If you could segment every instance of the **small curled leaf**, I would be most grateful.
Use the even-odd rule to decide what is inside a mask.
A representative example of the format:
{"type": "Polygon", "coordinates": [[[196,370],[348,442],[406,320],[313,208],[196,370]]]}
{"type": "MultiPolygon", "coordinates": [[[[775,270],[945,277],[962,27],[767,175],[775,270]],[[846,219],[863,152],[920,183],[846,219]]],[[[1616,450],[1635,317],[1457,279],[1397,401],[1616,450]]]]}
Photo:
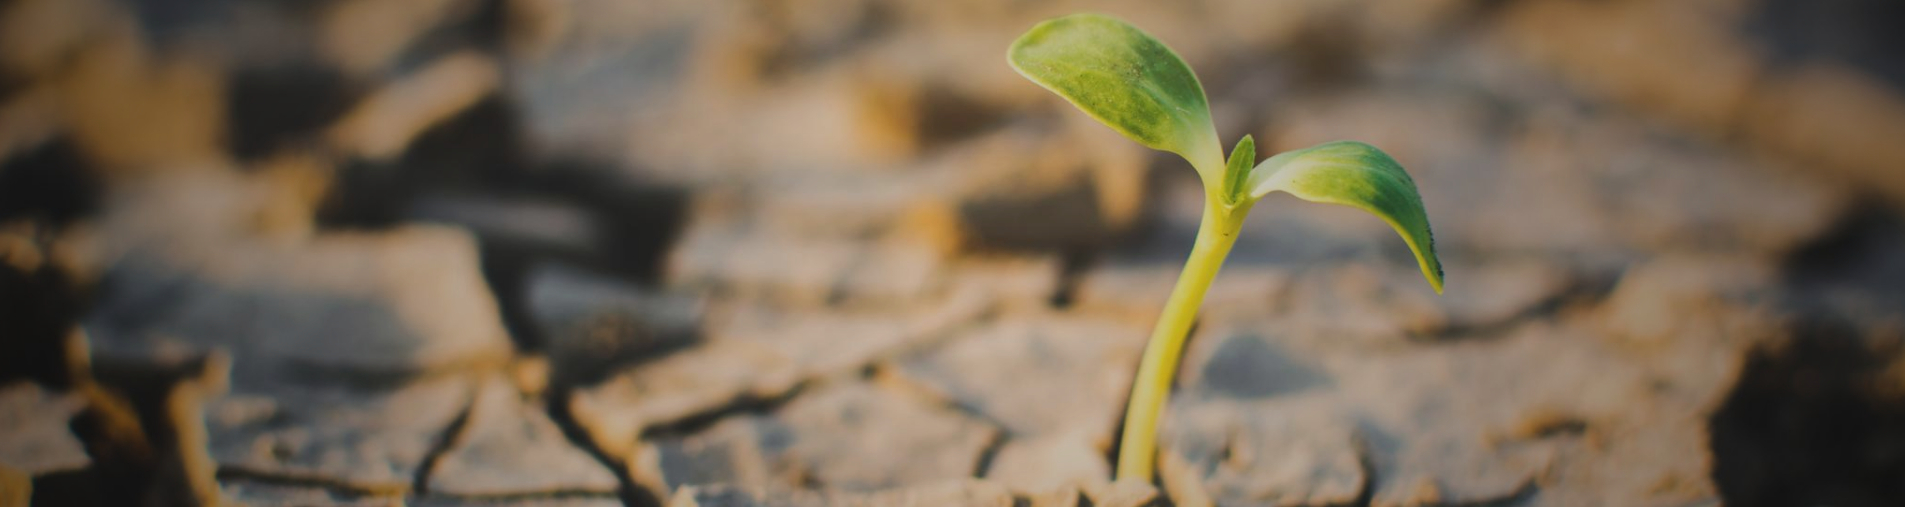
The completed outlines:
{"type": "Polygon", "coordinates": [[[1222,184],[1222,195],[1226,203],[1233,204],[1255,199],[1249,199],[1245,192],[1248,176],[1253,169],[1252,165],[1255,161],[1256,151],[1253,137],[1247,134],[1235,146],[1226,163],[1226,168],[1222,184]]]}
{"type": "Polygon", "coordinates": [[[1071,102],[1081,110],[1128,137],[1150,148],[1176,153],[1190,161],[1208,179],[1221,169],[1222,159],[1206,96],[1195,74],[1181,58],[1161,42],[1124,21],[1100,14],[1075,14],[1041,22],[1017,39],[1008,50],[1008,63],[1022,75],[1071,102]]]}
{"type": "Polygon", "coordinates": [[[1373,146],[1355,141],[1336,141],[1276,155],[1258,165],[1250,174],[1248,186],[1251,198],[1260,198],[1273,191],[1283,191],[1308,201],[1348,205],[1375,214],[1392,226],[1412,250],[1425,277],[1439,294],[1443,288],[1443,272],[1435,251],[1432,231],[1418,191],[1412,179],[1394,159],[1373,146]]]}

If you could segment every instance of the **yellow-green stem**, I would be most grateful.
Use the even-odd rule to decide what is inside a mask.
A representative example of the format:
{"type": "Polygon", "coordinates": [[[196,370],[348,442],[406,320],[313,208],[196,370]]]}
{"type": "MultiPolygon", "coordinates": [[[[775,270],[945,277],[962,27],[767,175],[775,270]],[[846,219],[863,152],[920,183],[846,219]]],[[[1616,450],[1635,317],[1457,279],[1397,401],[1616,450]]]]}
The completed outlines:
{"type": "Polygon", "coordinates": [[[1166,403],[1187,335],[1206,292],[1235,242],[1251,202],[1227,205],[1215,196],[1208,198],[1193,249],[1149,340],[1134,382],[1126,414],[1116,473],[1116,480],[1151,481],[1156,457],[1157,425],[1166,403]]]}

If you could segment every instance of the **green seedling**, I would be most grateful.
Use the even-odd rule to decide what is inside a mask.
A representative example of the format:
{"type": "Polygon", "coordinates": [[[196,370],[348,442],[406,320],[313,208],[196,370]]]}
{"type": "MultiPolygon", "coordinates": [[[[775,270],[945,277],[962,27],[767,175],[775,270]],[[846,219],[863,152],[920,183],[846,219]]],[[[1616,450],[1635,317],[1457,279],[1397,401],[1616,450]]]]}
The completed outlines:
{"type": "Polygon", "coordinates": [[[1188,331],[1205,294],[1237,238],[1246,214],[1259,199],[1280,190],[1307,201],[1347,205],[1372,213],[1392,226],[1409,246],[1429,284],[1440,294],[1443,277],[1426,214],[1413,181],[1394,159],[1367,143],[1338,141],[1281,153],[1257,163],[1253,138],[1244,136],[1224,159],[1205,94],[1195,74],[1181,58],[1161,42],[1124,21],[1098,14],[1077,14],[1044,21],[1021,36],[1009,47],[1008,62],[1023,76],[1069,101],[1082,111],[1144,146],[1180,155],[1198,172],[1206,192],[1206,203],[1192,252],[1151,334],[1129,400],[1115,478],[1150,482],[1155,459],[1157,427],[1188,331]]]}

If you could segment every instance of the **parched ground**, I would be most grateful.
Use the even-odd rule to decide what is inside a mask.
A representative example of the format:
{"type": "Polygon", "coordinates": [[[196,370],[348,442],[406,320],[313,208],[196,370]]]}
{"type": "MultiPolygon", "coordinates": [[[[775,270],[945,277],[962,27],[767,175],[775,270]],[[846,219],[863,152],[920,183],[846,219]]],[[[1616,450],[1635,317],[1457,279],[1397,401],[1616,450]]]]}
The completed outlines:
{"type": "Polygon", "coordinates": [[[1572,0],[1210,0],[1197,2],[421,0],[9,0],[0,9],[0,477],[0,505],[955,506],[1900,505],[1905,499],[1905,66],[1891,2],[1572,0]],[[1194,234],[1203,195],[1186,163],[1128,142],[1011,72],[1003,48],[1036,20],[1081,10],[1118,14],[1172,44],[1200,73],[1225,140],[1253,134],[1267,154],[1336,139],[1365,140],[1394,154],[1418,182],[1447,265],[1448,293],[1434,295],[1389,227],[1356,211],[1273,197],[1260,205],[1202,309],[1166,419],[1156,484],[1107,483],[1131,371],[1194,234]]]}

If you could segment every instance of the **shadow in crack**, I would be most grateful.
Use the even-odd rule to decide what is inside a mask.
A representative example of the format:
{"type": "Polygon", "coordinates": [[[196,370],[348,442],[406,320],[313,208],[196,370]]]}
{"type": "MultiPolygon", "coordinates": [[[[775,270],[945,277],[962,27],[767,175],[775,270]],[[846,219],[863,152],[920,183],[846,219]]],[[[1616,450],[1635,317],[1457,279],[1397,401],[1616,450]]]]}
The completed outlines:
{"type": "Polygon", "coordinates": [[[1248,335],[1240,335],[1224,340],[1203,368],[1201,375],[1203,385],[1215,393],[1230,397],[1249,399],[1268,398],[1330,385],[1331,381],[1327,374],[1316,367],[1291,356],[1279,346],[1264,339],[1248,335]]]}
{"type": "Polygon", "coordinates": [[[1803,324],[1791,343],[1782,348],[1757,351],[1749,357],[1739,382],[1710,420],[1710,444],[1714,459],[1713,477],[1725,504],[1744,507],[1798,505],[1873,506],[1905,504],[1905,432],[1905,390],[1897,382],[1898,360],[1905,350],[1897,340],[1887,342],[1863,337],[1848,326],[1823,323],[1803,324]]]}

